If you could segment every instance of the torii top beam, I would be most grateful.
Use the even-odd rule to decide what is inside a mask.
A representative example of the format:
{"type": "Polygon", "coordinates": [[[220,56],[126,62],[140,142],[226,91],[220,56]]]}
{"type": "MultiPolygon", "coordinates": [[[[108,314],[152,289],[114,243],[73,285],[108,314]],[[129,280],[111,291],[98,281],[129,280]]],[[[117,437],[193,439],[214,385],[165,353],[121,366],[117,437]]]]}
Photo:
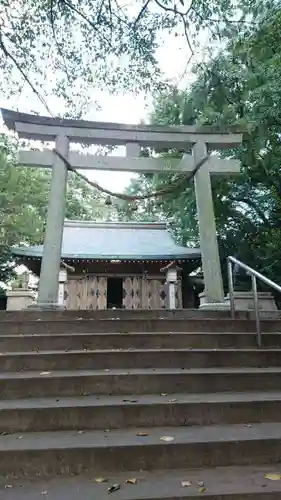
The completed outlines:
{"type": "Polygon", "coordinates": [[[62,135],[67,136],[70,141],[78,143],[102,145],[124,145],[130,143],[136,143],[142,146],[153,147],[164,147],[184,149],[198,142],[206,143],[210,150],[229,148],[236,148],[242,141],[242,134],[229,132],[217,132],[207,127],[187,126],[174,126],[170,127],[162,126],[140,125],[128,125],[124,124],[67,119],[54,118],[23,113],[13,111],[1,108],[3,120],[9,129],[15,130],[20,138],[30,139],[44,141],[53,141],[58,136],[62,135]]]}

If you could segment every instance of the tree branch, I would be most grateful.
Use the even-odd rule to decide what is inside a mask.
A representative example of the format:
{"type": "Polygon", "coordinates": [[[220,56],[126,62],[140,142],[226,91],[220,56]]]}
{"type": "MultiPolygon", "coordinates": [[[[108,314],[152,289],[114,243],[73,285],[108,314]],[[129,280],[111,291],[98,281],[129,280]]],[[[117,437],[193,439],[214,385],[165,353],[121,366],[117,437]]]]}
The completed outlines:
{"type": "Polygon", "coordinates": [[[48,112],[51,116],[54,116],[49,107],[46,101],[43,96],[39,93],[19,64],[15,58],[8,50],[4,43],[3,39],[3,35],[0,30],[0,47],[7,58],[11,60],[24,79],[28,84],[32,90],[44,106],[48,112]]]}
{"type": "Polygon", "coordinates": [[[55,27],[54,18],[54,0],[50,0],[50,20],[51,28],[53,33],[54,41],[55,41],[58,52],[60,55],[63,61],[67,78],[70,84],[71,80],[71,79],[68,72],[68,69],[65,57],[63,52],[57,39],[55,27]]]}
{"type": "Polygon", "coordinates": [[[190,57],[188,61],[188,65],[194,55],[194,52],[192,47],[191,44],[187,29],[187,24],[185,19],[183,15],[181,14],[180,13],[184,27],[185,36],[191,53],[190,57]]]}
{"type": "Polygon", "coordinates": [[[135,19],[133,27],[135,29],[137,25],[141,19],[147,9],[148,6],[151,1],[152,0],[147,0],[139,12],[136,19],[135,19]]]}
{"type": "Polygon", "coordinates": [[[104,39],[104,41],[105,39],[109,46],[111,46],[111,42],[106,38],[104,34],[102,35],[101,34],[97,27],[87,16],[87,15],[82,12],[69,2],[66,0],[62,0],[62,1],[68,8],[74,12],[80,17],[99,34],[99,36],[103,36],[104,39]]]}
{"type": "Polygon", "coordinates": [[[167,12],[171,12],[175,14],[176,15],[180,15],[186,17],[190,12],[190,11],[194,9],[194,0],[192,0],[192,1],[188,9],[184,12],[178,11],[175,4],[174,7],[175,8],[167,7],[167,6],[162,4],[159,0],[154,0],[155,2],[161,9],[166,11],[167,12]]]}
{"type": "Polygon", "coordinates": [[[185,36],[191,54],[187,64],[188,65],[194,55],[194,51],[191,44],[190,39],[187,28],[187,22],[186,17],[193,9],[194,4],[194,0],[192,0],[192,1],[189,7],[186,12],[182,12],[178,10],[177,9],[175,5],[174,8],[168,7],[164,5],[158,0],[154,0],[155,2],[159,7],[167,12],[172,12],[175,16],[179,16],[181,19],[183,24],[185,36]]]}

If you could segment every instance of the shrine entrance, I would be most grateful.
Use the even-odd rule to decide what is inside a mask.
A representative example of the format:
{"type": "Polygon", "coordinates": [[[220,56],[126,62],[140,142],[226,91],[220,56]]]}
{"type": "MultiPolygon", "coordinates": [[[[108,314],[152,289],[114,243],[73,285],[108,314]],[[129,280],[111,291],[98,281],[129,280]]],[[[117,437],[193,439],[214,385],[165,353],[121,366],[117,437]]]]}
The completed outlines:
{"type": "Polygon", "coordinates": [[[120,277],[112,277],[107,279],[107,308],[116,308],[121,309],[123,306],[123,279],[120,277]]]}
{"type": "Polygon", "coordinates": [[[39,286],[38,307],[42,309],[56,308],[58,304],[58,289],[62,250],[62,238],[65,215],[66,193],[68,170],[87,169],[126,171],[145,173],[170,172],[181,173],[188,179],[194,178],[200,238],[200,245],[205,288],[205,296],[204,300],[205,304],[224,303],[224,297],[211,186],[211,175],[231,175],[240,173],[240,163],[236,160],[220,158],[212,153],[220,149],[234,149],[242,143],[242,133],[220,132],[205,127],[189,126],[171,127],[143,125],[129,125],[45,117],[21,113],[2,109],[2,116],[7,127],[16,131],[20,138],[50,142],[55,141],[55,150],[33,151],[20,150],[18,161],[20,165],[45,167],[52,168],[52,178],[39,286]],[[103,156],[78,153],[70,150],[71,142],[91,145],[126,146],[126,157],[103,156]],[[182,158],[163,158],[159,156],[144,157],[140,156],[142,148],[184,151],[182,158]]]}

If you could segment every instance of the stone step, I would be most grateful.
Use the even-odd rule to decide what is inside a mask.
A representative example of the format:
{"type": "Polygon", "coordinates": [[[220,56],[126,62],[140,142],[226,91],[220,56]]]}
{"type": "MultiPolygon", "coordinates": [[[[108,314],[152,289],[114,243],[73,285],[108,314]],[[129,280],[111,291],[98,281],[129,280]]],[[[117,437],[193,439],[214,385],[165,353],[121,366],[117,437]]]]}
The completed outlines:
{"type": "Polygon", "coordinates": [[[241,423],[247,425],[262,422],[275,422],[277,417],[281,412],[281,392],[273,392],[216,393],[196,394],[155,394],[123,396],[83,396],[73,397],[8,400],[0,401],[0,433],[42,431],[116,429],[137,427],[182,426],[222,424],[236,424],[241,423]]]}
{"type": "Polygon", "coordinates": [[[146,428],[147,436],[137,436],[138,429],[114,430],[109,432],[99,431],[68,431],[16,434],[0,436],[0,470],[10,475],[35,477],[39,475],[43,476],[79,474],[90,471],[96,475],[103,475],[105,470],[112,472],[148,470],[174,469],[242,465],[265,465],[276,464],[281,461],[281,423],[258,423],[249,428],[242,424],[195,427],[168,427],[146,428]],[[163,437],[173,438],[172,442],[162,441],[163,437]]]}
{"type": "Polygon", "coordinates": [[[144,394],[177,393],[181,392],[194,393],[236,391],[278,391],[280,387],[281,367],[267,368],[224,368],[184,369],[159,369],[101,370],[46,371],[5,372],[0,372],[0,389],[1,399],[12,399],[34,397],[53,397],[84,395],[117,395],[144,394]]]}
{"type": "MultiPolygon", "coordinates": [[[[70,334],[66,333],[56,334],[20,334],[0,335],[0,350],[2,353],[10,351],[19,352],[25,351],[50,350],[63,350],[67,348],[68,350],[97,349],[109,349],[120,348],[125,349],[134,348],[139,349],[144,348],[148,349],[159,348],[186,348],[190,347],[195,348],[253,348],[257,345],[255,333],[248,333],[244,332],[238,333],[221,333],[201,332],[195,333],[175,332],[171,333],[165,332],[161,332],[137,333],[134,332],[130,333],[74,333],[70,334]]],[[[265,333],[262,338],[264,347],[281,348],[281,333],[265,333]]]]}
{"type": "MultiPolygon", "coordinates": [[[[170,333],[164,332],[133,333],[100,333],[46,334],[23,334],[0,335],[0,344],[1,352],[16,351],[20,352],[24,351],[47,350],[62,350],[66,348],[69,350],[89,349],[136,348],[182,348],[192,347],[196,348],[251,347],[256,347],[256,335],[253,333],[220,333],[216,334],[208,333],[190,333],[180,332],[170,333]]],[[[264,345],[277,347],[281,347],[281,334],[264,334],[264,345]]]]}
{"type": "MultiPolygon", "coordinates": [[[[5,321],[17,321],[40,320],[50,321],[53,320],[66,320],[79,318],[92,320],[117,318],[122,319],[187,319],[230,319],[230,310],[221,310],[221,311],[197,309],[179,309],[175,310],[159,309],[121,309],[77,310],[40,310],[40,311],[32,309],[17,311],[0,311],[0,322],[5,321]]],[[[280,311],[276,310],[261,310],[260,313],[262,319],[281,319],[280,311]]],[[[239,319],[254,319],[254,310],[245,310],[243,311],[236,311],[236,317],[239,319]]]]}
{"type": "Polygon", "coordinates": [[[0,479],[0,492],[6,500],[37,500],[43,496],[50,500],[77,500],[78,496],[84,500],[109,500],[108,489],[113,484],[120,484],[120,490],[114,493],[114,500],[193,500],[202,497],[206,497],[210,500],[281,500],[281,481],[268,480],[265,476],[274,472],[279,471],[278,467],[263,465],[241,466],[234,466],[198,469],[178,469],[170,471],[162,470],[153,472],[139,471],[128,471],[114,474],[110,473],[104,477],[107,482],[100,484],[95,482],[95,476],[86,474],[79,477],[40,478],[35,481],[21,478],[0,479]],[[136,484],[129,484],[125,482],[133,477],[137,480],[136,484]],[[183,480],[191,483],[189,487],[182,487],[183,480]],[[205,492],[200,493],[200,486],[203,482],[205,492]],[[5,487],[9,484],[9,488],[5,487]]]}
{"type": "Polygon", "coordinates": [[[194,368],[227,367],[260,367],[281,366],[281,349],[275,349],[209,349],[188,349],[140,349],[118,350],[74,350],[69,352],[57,351],[1,353],[1,371],[13,371],[38,370],[43,371],[63,370],[120,369],[143,368],[194,368]]]}
{"type": "MultiPolygon", "coordinates": [[[[256,332],[256,324],[254,320],[239,319],[233,320],[228,318],[214,319],[176,319],[172,318],[154,319],[135,318],[123,319],[114,318],[112,319],[92,319],[52,320],[4,321],[0,322],[0,335],[19,334],[47,333],[56,334],[61,332],[74,333],[82,333],[145,332],[173,332],[171,331],[183,332],[256,332]]],[[[261,320],[261,331],[270,333],[281,332],[281,320],[261,320]]]]}

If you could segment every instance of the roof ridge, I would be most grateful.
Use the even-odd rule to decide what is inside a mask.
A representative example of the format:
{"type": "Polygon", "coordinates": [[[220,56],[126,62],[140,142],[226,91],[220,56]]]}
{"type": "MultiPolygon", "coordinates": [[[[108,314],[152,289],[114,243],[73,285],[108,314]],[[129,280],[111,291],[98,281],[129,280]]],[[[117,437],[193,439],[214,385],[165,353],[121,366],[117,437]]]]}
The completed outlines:
{"type": "Polygon", "coordinates": [[[152,229],[167,230],[168,226],[167,222],[163,221],[155,222],[144,222],[132,221],[126,222],[122,221],[112,222],[114,221],[104,222],[100,222],[88,220],[65,220],[64,227],[78,227],[85,228],[83,227],[96,228],[113,228],[118,229],[122,228],[133,229],[152,229]]]}

